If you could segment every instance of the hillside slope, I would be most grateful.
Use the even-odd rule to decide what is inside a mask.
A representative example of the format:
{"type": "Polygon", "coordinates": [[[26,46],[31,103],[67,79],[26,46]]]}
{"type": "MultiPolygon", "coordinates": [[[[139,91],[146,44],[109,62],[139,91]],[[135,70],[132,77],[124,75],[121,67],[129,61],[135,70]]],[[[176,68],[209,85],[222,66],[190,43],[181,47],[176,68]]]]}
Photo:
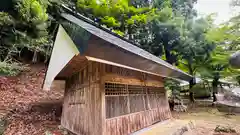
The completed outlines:
{"type": "Polygon", "coordinates": [[[46,70],[46,66],[39,64],[37,65],[30,66],[30,71],[25,72],[20,75],[16,77],[0,77],[0,118],[1,118],[7,121],[6,128],[4,135],[39,135],[43,134],[47,130],[52,128],[56,128],[60,123],[61,105],[64,91],[63,90],[64,86],[60,83],[50,91],[47,92],[42,90],[42,86],[46,70]]]}

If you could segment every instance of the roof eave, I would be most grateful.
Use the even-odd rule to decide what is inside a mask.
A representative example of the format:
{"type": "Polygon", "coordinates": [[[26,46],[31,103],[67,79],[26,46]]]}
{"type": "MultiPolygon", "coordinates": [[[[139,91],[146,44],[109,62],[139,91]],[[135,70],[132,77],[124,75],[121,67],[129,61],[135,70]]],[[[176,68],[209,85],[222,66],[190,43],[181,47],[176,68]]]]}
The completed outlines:
{"type": "Polygon", "coordinates": [[[96,36],[110,43],[114,46],[122,49],[128,52],[141,57],[171,70],[172,72],[171,76],[168,77],[171,77],[176,78],[188,81],[192,79],[192,76],[180,70],[168,63],[155,56],[144,50],[132,44],[125,39],[124,40],[121,38],[115,36],[115,34],[110,33],[107,31],[98,27],[95,23],[89,22],[84,18],[83,20],[80,15],[76,17],[70,14],[63,13],[62,16],[62,17],[71,22],[81,27],[91,33],[91,34],[96,36]]]}

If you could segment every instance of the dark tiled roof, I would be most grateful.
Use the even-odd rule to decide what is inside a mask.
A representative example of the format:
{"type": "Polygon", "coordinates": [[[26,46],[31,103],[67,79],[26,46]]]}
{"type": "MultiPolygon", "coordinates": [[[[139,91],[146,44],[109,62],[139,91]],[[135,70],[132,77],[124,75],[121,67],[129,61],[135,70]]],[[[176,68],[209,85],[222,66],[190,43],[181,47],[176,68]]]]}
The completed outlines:
{"type": "Polygon", "coordinates": [[[154,62],[172,70],[173,70],[173,75],[171,76],[181,79],[186,80],[190,80],[191,78],[191,76],[175,67],[163,60],[140,48],[138,47],[132,42],[110,31],[110,30],[100,26],[93,21],[88,18],[87,18],[80,14],[75,12],[69,8],[63,5],[63,8],[67,11],[66,13],[62,13],[61,16],[67,20],[75,24],[76,24],[89,32],[94,35],[99,37],[112,44],[134,54],[154,62]]]}

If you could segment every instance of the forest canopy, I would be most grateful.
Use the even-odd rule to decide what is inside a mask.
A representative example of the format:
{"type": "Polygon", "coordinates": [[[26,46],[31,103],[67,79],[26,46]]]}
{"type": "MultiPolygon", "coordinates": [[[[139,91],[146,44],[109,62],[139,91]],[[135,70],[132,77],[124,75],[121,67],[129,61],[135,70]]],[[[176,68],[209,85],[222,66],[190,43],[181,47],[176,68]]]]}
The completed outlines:
{"type": "MultiPolygon", "coordinates": [[[[231,18],[229,21],[217,26],[214,23],[214,19],[212,15],[204,17],[198,16],[196,11],[193,7],[197,0],[105,0],[72,0],[68,1],[64,0],[2,0],[0,7],[0,74],[5,75],[15,75],[24,70],[24,57],[28,52],[32,58],[32,62],[35,63],[39,61],[39,56],[44,57],[44,62],[48,62],[57,27],[60,22],[59,15],[61,12],[61,5],[63,4],[73,9],[79,13],[91,19],[103,27],[107,27],[115,33],[136,43],[140,47],[161,58],[173,65],[178,67],[193,76],[190,82],[190,89],[195,85],[195,76],[203,78],[212,79],[214,89],[219,83],[219,79],[231,76],[239,81],[239,70],[233,69],[228,63],[228,59],[232,53],[240,49],[239,23],[240,15],[231,18]]],[[[239,6],[238,2],[234,1],[232,6],[239,6]]],[[[193,93],[190,91],[191,100],[194,101],[192,97],[193,93]]]]}

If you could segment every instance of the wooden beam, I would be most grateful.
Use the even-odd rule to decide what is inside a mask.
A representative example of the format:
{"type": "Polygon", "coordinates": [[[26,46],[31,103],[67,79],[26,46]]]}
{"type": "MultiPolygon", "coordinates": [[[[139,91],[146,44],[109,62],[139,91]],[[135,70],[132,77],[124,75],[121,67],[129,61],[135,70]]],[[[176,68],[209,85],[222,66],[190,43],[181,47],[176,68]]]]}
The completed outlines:
{"type": "Polygon", "coordinates": [[[85,57],[90,61],[93,61],[106,64],[109,65],[111,65],[124,68],[132,70],[141,72],[157,76],[161,77],[165,77],[166,76],[162,76],[158,74],[150,72],[135,68],[120,64],[105,60],[92,57],[88,56],[85,57]]]}
{"type": "MultiPolygon", "coordinates": [[[[130,77],[122,76],[115,74],[107,74],[103,77],[106,84],[107,83],[114,83],[123,84],[134,85],[138,85],[142,86],[144,83],[141,79],[130,77]]],[[[163,87],[164,85],[163,86],[163,82],[158,81],[154,80],[147,80],[145,83],[146,86],[159,87],[163,87]]]]}

